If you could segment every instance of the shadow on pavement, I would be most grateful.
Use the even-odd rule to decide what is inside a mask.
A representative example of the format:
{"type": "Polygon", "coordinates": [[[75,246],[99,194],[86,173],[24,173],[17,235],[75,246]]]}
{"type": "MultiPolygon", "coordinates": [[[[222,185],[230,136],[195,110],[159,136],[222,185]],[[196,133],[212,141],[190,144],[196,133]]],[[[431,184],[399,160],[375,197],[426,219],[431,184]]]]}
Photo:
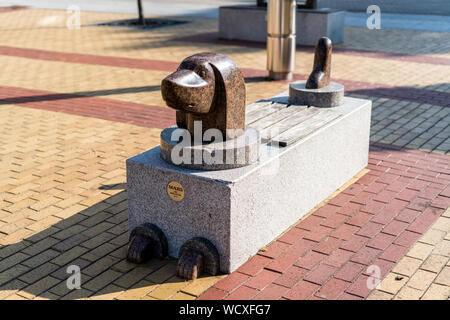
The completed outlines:
{"type": "MultiPolygon", "coordinates": [[[[168,287],[182,287],[189,282],[175,276],[176,260],[172,258],[154,259],[140,265],[133,264],[126,261],[126,255],[128,239],[128,219],[126,189],[126,182],[113,185],[104,185],[99,189],[110,190],[122,190],[116,194],[45,229],[16,243],[0,246],[0,300],[20,290],[22,295],[52,299],[74,299],[87,298],[112,299],[131,287],[135,289],[142,288],[140,292],[142,296],[151,291],[159,298],[166,298],[167,290],[159,285],[163,283],[169,283],[168,287]],[[68,289],[67,280],[72,274],[67,273],[67,268],[73,264],[81,268],[81,290],[68,289]]],[[[133,292],[127,292],[129,298],[139,298],[139,296],[133,296],[133,292]]]]}
{"type": "Polygon", "coordinates": [[[8,104],[27,103],[34,102],[51,101],[69,99],[83,97],[95,97],[113,95],[118,94],[122,94],[144,92],[151,92],[160,90],[160,86],[140,86],[136,87],[122,88],[104,90],[84,91],[71,93],[43,94],[45,95],[28,96],[8,98],[0,99],[0,105],[4,104],[8,104]]]}

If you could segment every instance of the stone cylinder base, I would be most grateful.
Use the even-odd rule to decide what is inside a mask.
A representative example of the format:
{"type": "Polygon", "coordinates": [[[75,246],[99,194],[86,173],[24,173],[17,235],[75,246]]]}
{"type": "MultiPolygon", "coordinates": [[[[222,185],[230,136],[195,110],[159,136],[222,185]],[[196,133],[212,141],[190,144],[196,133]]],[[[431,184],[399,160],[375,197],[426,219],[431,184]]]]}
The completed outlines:
{"type": "Polygon", "coordinates": [[[247,128],[244,134],[235,139],[214,142],[195,145],[190,139],[190,135],[187,130],[178,128],[176,125],[162,130],[160,138],[161,157],[168,163],[190,169],[199,170],[222,170],[236,168],[246,166],[254,163],[258,161],[259,155],[260,136],[258,131],[251,128],[247,128]],[[183,137],[181,141],[177,137],[183,137]]]}
{"type": "Polygon", "coordinates": [[[338,83],[334,82],[330,82],[328,86],[322,88],[316,89],[306,89],[306,81],[299,81],[290,84],[289,89],[289,103],[299,105],[304,105],[325,108],[340,106],[344,103],[344,86],[338,83]]]}

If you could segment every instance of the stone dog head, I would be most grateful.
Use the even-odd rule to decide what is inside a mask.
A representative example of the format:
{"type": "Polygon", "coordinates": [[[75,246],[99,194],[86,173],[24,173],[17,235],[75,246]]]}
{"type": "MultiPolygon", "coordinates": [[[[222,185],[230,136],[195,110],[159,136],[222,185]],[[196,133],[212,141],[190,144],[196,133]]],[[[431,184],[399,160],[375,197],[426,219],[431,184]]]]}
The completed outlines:
{"type": "Polygon", "coordinates": [[[176,116],[177,126],[188,130],[193,138],[194,134],[194,121],[202,121],[202,135],[207,129],[215,128],[222,132],[224,139],[234,138],[242,133],[245,128],[245,85],[242,73],[236,64],[228,57],[213,53],[198,53],[183,60],[177,70],[162,81],[161,88],[162,96],[169,107],[177,110],[176,116]]]}

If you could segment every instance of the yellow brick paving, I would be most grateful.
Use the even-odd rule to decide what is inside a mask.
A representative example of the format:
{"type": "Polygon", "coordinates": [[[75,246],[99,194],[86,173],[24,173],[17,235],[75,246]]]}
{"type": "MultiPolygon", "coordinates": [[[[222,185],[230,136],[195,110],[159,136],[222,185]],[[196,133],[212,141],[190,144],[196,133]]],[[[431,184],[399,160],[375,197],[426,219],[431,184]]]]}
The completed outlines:
{"type": "MultiPolygon", "coordinates": [[[[158,144],[160,130],[96,119],[6,105],[1,105],[0,117],[0,299],[193,299],[223,276],[202,278],[194,282],[188,282],[174,276],[175,260],[151,261],[140,267],[125,261],[126,244],[128,239],[125,164],[126,159],[158,144]],[[66,285],[66,267],[71,264],[79,265],[82,271],[82,290],[69,291],[66,285]]],[[[240,66],[265,70],[265,49],[167,40],[217,30],[217,20],[183,18],[191,23],[143,32],[129,29],[85,26],[78,30],[69,30],[65,27],[66,11],[32,9],[3,13],[0,22],[0,45],[73,53],[81,53],[179,62],[188,55],[201,51],[215,51],[231,56],[240,66]]],[[[5,56],[1,56],[4,68],[0,77],[0,85],[67,93],[79,93],[147,104],[164,106],[158,87],[166,72],[49,61],[5,56]]],[[[444,298],[448,288],[448,242],[448,211],[386,278],[381,289],[374,292],[373,297],[396,298],[418,297],[422,298],[437,297],[444,298]],[[394,278],[402,274],[400,283],[394,278]]],[[[450,148],[440,125],[448,123],[449,112],[441,107],[380,98],[373,100],[377,118],[373,125],[372,141],[399,144],[439,152],[448,152],[450,148]],[[406,113],[415,112],[424,118],[416,127],[390,121],[406,113]],[[403,134],[410,129],[422,130],[419,136],[406,141],[403,134]]],[[[448,92],[449,66],[361,57],[338,54],[333,57],[333,78],[426,88],[448,92]]],[[[369,30],[346,27],[346,43],[337,47],[409,54],[424,54],[434,57],[449,57],[450,45],[448,34],[399,30],[369,30]],[[428,45],[431,37],[434,45],[428,45]]],[[[248,103],[286,90],[286,82],[267,82],[253,79],[247,83],[248,103]]],[[[126,18],[130,15],[82,12],[82,23],[86,25],[98,22],[126,18]]],[[[311,70],[312,54],[297,52],[296,72],[306,74],[311,70]]]]}
{"type": "Polygon", "coordinates": [[[384,300],[388,299],[401,300],[450,300],[450,207],[413,246],[384,279],[380,283],[376,290],[372,291],[368,298],[370,300],[384,300]]]}
{"type": "Polygon", "coordinates": [[[194,283],[187,282],[174,276],[175,260],[154,261],[138,266],[125,261],[127,238],[127,209],[125,183],[125,159],[158,144],[160,130],[84,117],[7,105],[0,107],[0,177],[0,202],[0,299],[71,298],[116,299],[163,298],[194,298],[221,277],[205,277],[194,283]],[[80,266],[82,271],[82,290],[71,291],[66,287],[67,266],[72,264],[80,266]]]}

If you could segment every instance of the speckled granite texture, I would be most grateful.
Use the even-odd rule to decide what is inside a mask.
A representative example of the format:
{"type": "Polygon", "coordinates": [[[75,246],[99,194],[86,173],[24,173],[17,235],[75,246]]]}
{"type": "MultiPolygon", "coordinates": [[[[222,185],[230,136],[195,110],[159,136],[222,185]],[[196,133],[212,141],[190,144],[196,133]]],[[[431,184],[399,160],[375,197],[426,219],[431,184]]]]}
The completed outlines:
{"type": "MultiPolygon", "coordinates": [[[[170,256],[177,257],[179,249],[184,242],[194,237],[203,237],[211,241],[216,247],[220,256],[220,271],[227,273],[234,271],[261,248],[266,245],[319,203],[325,199],[367,165],[368,157],[371,101],[344,97],[344,105],[336,107],[343,115],[291,145],[284,148],[260,145],[260,158],[257,163],[244,167],[226,170],[212,171],[200,171],[184,169],[167,163],[161,158],[159,146],[127,160],[127,175],[130,230],[143,223],[155,223],[167,236],[170,256]],[[178,202],[171,200],[166,191],[167,184],[172,181],[178,181],[184,188],[184,199],[178,202]]],[[[286,91],[279,96],[288,96],[286,91]]]]}
{"type": "Polygon", "coordinates": [[[338,83],[334,82],[330,82],[329,85],[318,89],[306,89],[306,81],[299,81],[290,84],[289,91],[289,102],[293,104],[305,105],[325,108],[334,107],[344,104],[344,86],[338,83]]]}

